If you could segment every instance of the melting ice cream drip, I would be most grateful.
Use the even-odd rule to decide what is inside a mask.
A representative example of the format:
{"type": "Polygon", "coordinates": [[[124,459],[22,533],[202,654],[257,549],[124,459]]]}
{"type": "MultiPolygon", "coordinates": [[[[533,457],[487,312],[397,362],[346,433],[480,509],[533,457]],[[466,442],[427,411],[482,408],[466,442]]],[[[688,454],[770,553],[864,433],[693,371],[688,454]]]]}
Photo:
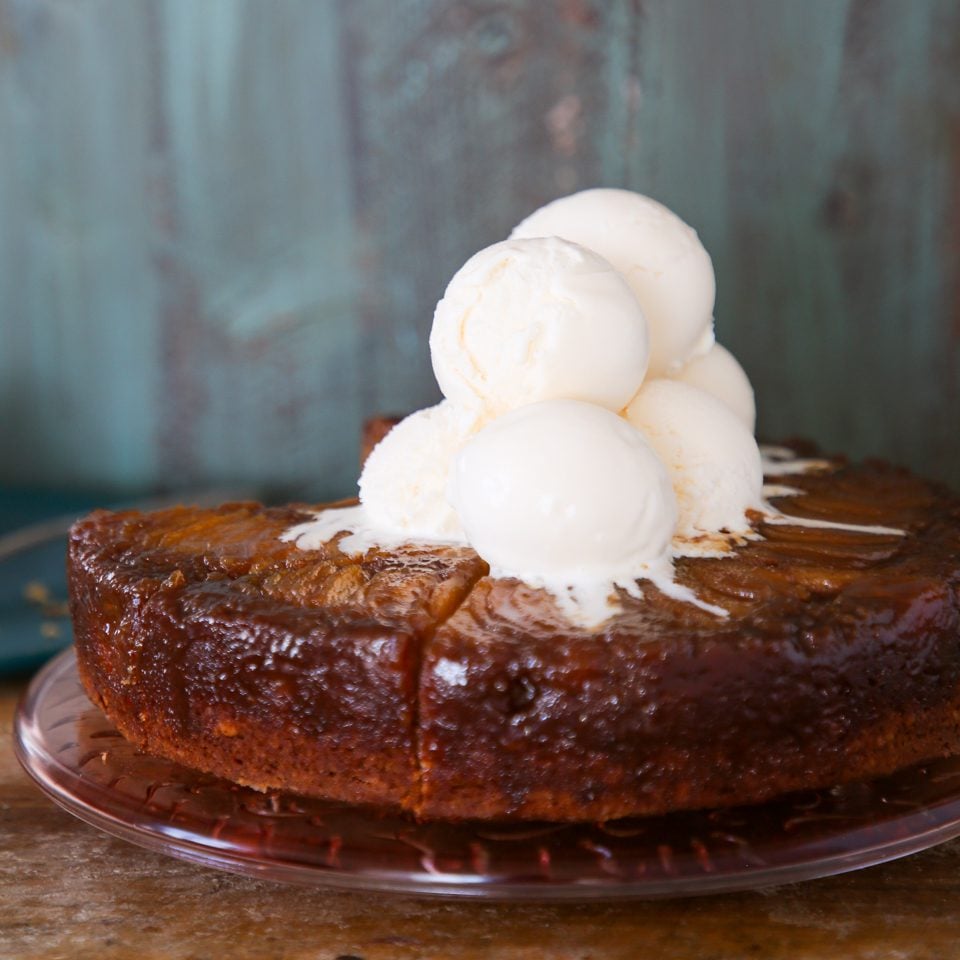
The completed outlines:
{"type": "MultiPolygon", "coordinates": [[[[882,536],[906,536],[906,530],[879,525],[865,525],[800,517],[785,513],[775,507],[768,501],[773,498],[803,496],[807,492],[798,488],[776,484],[764,484],[763,491],[764,502],[763,507],[764,522],[771,525],[800,526],[817,529],[833,529],[882,536]]],[[[763,458],[764,476],[800,475],[806,473],[828,471],[836,468],[830,460],[800,458],[790,449],[782,446],[762,446],[761,451],[763,458]]]]}
{"type": "Polygon", "coordinates": [[[350,555],[361,555],[374,548],[389,549],[412,545],[427,546],[447,545],[452,546],[466,546],[462,540],[414,537],[403,533],[392,533],[371,521],[361,504],[348,507],[327,509],[314,512],[313,519],[287,529],[279,538],[286,542],[294,542],[300,550],[319,550],[339,535],[337,546],[342,553],[350,555]]]}
{"type": "MultiPolygon", "coordinates": [[[[691,589],[677,582],[673,560],[684,557],[725,558],[735,556],[735,546],[763,537],[756,530],[739,534],[718,534],[697,539],[675,537],[668,556],[639,570],[633,578],[582,580],[572,584],[556,578],[538,577],[524,578],[525,584],[551,592],[561,610],[573,623],[585,627],[597,627],[617,612],[616,593],[618,588],[631,597],[642,599],[644,595],[643,581],[647,581],[668,597],[691,604],[718,617],[727,617],[727,610],[703,600],[691,589]]],[[[317,511],[313,519],[290,528],[280,538],[285,541],[293,541],[303,550],[319,549],[339,535],[338,549],[347,554],[362,554],[371,548],[394,549],[404,546],[464,546],[463,541],[413,537],[399,533],[392,535],[370,521],[361,505],[317,511]]],[[[764,484],[763,491],[762,518],[767,524],[841,530],[883,536],[903,536],[906,532],[897,528],[812,519],[787,514],[768,503],[771,498],[804,496],[806,490],[778,484],[764,484]]],[[[829,460],[797,458],[793,451],[782,447],[763,447],[764,465],[772,464],[785,476],[835,469],[829,460]]],[[[493,567],[491,577],[505,575],[493,567]]]]}
{"type": "MultiPolygon", "coordinates": [[[[688,603],[717,617],[727,618],[728,610],[700,599],[693,590],[677,582],[672,559],[666,556],[630,578],[620,577],[609,579],[582,580],[570,584],[564,579],[529,577],[522,579],[525,584],[551,593],[558,607],[571,623],[587,629],[595,629],[621,610],[616,592],[620,590],[639,601],[644,598],[644,581],[648,582],[665,595],[677,601],[688,603]]],[[[490,573],[491,577],[513,576],[493,568],[490,573]]]]}
{"type": "MultiPolygon", "coordinates": [[[[527,585],[548,591],[555,599],[559,608],[572,623],[589,628],[596,627],[617,612],[616,593],[617,587],[638,600],[644,597],[641,581],[647,580],[663,593],[673,599],[691,604],[719,617],[727,617],[727,610],[699,599],[694,591],[676,581],[671,557],[666,557],[637,572],[636,578],[583,579],[571,584],[562,578],[528,577],[523,580],[527,585]]],[[[401,534],[391,535],[370,521],[361,505],[317,511],[312,519],[287,529],[280,537],[281,541],[292,542],[301,550],[320,550],[337,537],[337,548],[345,554],[361,555],[374,548],[395,549],[406,546],[421,547],[449,546],[464,547],[463,541],[416,538],[401,534]]],[[[495,577],[510,576],[492,567],[490,575],[495,577]]]]}
{"type": "Polygon", "coordinates": [[[815,458],[798,458],[795,452],[788,447],[769,445],[760,445],[764,476],[769,477],[793,475],[817,471],[825,471],[833,469],[834,465],[830,460],[815,458]]]}

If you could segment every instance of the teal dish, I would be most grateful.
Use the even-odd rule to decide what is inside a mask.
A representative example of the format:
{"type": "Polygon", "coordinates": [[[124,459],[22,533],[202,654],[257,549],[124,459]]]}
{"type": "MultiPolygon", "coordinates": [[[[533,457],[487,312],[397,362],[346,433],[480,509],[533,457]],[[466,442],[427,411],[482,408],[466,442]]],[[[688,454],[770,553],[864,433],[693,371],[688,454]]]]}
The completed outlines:
{"type": "Polygon", "coordinates": [[[67,608],[67,589],[65,565],[66,543],[66,529],[61,525],[60,529],[45,533],[38,527],[39,539],[31,540],[18,534],[0,537],[0,675],[31,671],[74,640],[67,608]]]}

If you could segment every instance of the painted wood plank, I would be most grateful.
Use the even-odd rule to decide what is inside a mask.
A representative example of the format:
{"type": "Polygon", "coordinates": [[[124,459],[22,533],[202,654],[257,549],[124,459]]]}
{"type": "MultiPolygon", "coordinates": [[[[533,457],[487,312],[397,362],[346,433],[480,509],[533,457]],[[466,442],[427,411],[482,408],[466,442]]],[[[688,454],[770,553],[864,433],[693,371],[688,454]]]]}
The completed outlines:
{"type": "Polygon", "coordinates": [[[948,0],[734,0],[714,5],[695,0],[478,0],[469,4],[424,0],[278,0],[269,4],[228,0],[106,0],[82,5],[44,0],[0,0],[0,482],[109,486],[122,490],[239,480],[334,495],[351,491],[361,416],[414,408],[437,398],[425,343],[434,304],[454,270],[475,250],[504,236],[519,218],[554,195],[597,184],[630,186],[667,201],[699,229],[718,272],[717,330],[754,377],[765,434],[811,434],[833,449],[889,456],[960,485],[960,319],[960,7],[948,0]]]}
{"type": "Polygon", "coordinates": [[[109,33],[103,20],[77,5],[16,0],[4,4],[0,67],[0,214],[3,238],[0,248],[0,289],[2,293],[0,353],[0,443],[4,479],[19,482],[97,484],[107,481],[118,487],[134,487],[154,482],[156,461],[150,426],[161,398],[158,372],[154,362],[152,314],[158,291],[143,238],[149,229],[149,214],[143,202],[143,170],[149,159],[141,105],[150,85],[139,51],[147,41],[142,20],[131,5],[112,4],[109,33]],[[124,44],[110,42],[114,32],[127,38],[124,44]]]}
{"type": "Polygon", "coordinates": [[[596,182],[602,131],[607,111],[604,5],[582,2],[536,4],[487,0],[454,5],[438,0],[406,0],[390,4],[361,0],[342,6],[360,242],[372,276],[361,292],[364,353],[370,362],[363,400],[366,413],[410,409],[438,398],[425,345],[434,306],[455,270],[477,249],[505,237],[516,222],[547,199],[596,182]]]}
{"type": "Polygon", "coordinates": [[[161,313],[164,377],[172,392],[158,440],[165,475],[188,476],[195,482],[227,478],[300,487],[319,496],[349,493],[357,476],[360,418],[357,400],[360,375],[354,302],[361,276],[356,267],[346,132],[344,123],[336,4],[288,0],[275,5],[172,2],[154,6],[158,43],[157,83],[162,102],[156,119],[165,229],[157,262],[171,296],[161,313]]]}
{"type": "Polygon", "coordinates": [[[628,184],[663,197],[697,225],[714,257],[718,275],[718,333],[742,359],[758,390],[760,430],[771,436],[806,434],[854,455],[885,455],[956,482],[960,479],[960,456],[953,433],[960,409],[956,388],[957,340],[950,341],[951,316],[956,309],[956,208],[950,186],[955,181],[960,63],[955,39],[960,33],[960,9],[948,3],[777,3],[749,0],[708,7],[699,3],[647,4],[641,22],[639,62],[643,106],[628,184]]]}
{"type": "Polygon", "coordinates": [[[108,2],[80,5],[14,0],[4,6],[8,52],[4,65],[2,139],[14,146],[13,160],[3,164],[3,195],[19,230],[5,237],[3,384],[11,399],[2,434],[6,478],[19,482],[65,482],[118,487],[192,485],[225,481],[302,484],[329,495],[350,485],[357,458],[356,360],[349,186],[340,120],[335,10],[331,5],[289,1],[275,5],[108,2]]]}

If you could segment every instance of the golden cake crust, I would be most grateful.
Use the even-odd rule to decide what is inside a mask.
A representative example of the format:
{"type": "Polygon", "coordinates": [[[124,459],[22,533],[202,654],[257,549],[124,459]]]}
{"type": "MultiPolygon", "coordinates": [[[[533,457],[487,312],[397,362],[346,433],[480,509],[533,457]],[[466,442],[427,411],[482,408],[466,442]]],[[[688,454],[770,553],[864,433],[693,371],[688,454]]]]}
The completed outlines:
{"type": "Polygon", "coordinates": [[[206,511],[180,508],[147,514],[98,512],[75,525],[70,538],[68,570],[79,670],[86,689],[123,734],[149,752],[262,789],[275,787],[352,802],[415,806],[419,793],[415,734],[416,688],[422,644],[437,623],[450,614],[485,567],[472,551],[411,549],[353,559],[335,548],[304,552],[278,538],[291,526],[311,518],[307,508],[268,509],[244,502],[206,511]]]}
{"type": "Polygon", "coordinates": [[[804,494],[776,502],[789,514],[821,520],[904,528],[907,536],[756,523],[761,536],[724,559],[679,559],[678,580],[730,613],[724,620],[645,585],[643,600],[622,596],[622,610],[595,633],[570,626],[550,596],[516,581],[489,578],[486,565],[468,548],[407,548],[349,557],[332,542],[313,552],[278,539],[316,507],[265,508],[249,503],[147,514],[98,512],[75,526],[70,540],[69,573],[79,664],[85,687],[126,736],[152,752],[247,784],[342,800],[404,807],[424,817],[586,820],[763,801],[778,794],[884,774],[920,760],[960,752],[960,505],[952,493],[903,471],[877,462],[789,478],[804,494]]]}

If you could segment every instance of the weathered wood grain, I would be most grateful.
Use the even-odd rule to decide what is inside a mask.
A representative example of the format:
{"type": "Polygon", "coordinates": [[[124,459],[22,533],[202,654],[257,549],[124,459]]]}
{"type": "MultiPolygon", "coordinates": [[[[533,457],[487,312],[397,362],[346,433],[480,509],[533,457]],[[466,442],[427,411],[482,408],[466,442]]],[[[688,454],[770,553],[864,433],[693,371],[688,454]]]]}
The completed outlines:
{"type": "Polygon", "coordinates": [[[370,362],[364,389],[365,408],[371,412],[410,409],[439,397],[425,347],[434,305],[452,274],[476,249],[503,238],[520,219],[546,199],[593,183],[599,175],[601,144],[609,103],[620,95],[609,91],[604,59],[614,26],[606,23],[602,5],[581,1],[541,4],[487,0],[457,5],[439,0],[406,0],[392,4],[362,0],[342,6],[358,222],[362,246],[377,282],[364,287],[361,299],[364,350],[370,362]]]}
{"type": "Polygon", "coordinates": [[[163,857],[109,837],[77,821],[48,802],[17,767],[10,748],[11,718],[17,687],[0,685],[0,957],[37,960],[202,960],[227,956],[241,960],[334,960],[348,956],[374,960],[450,960],[495,957],[505,960],[626,960],[645,955],[663,960],[711,957],[721,960],[761,957],[765,960],[879,960],[931,960],[955,956],[960,930],[960,841],[897,862],[843,876],[763,892],[675,901],[569,905],[499,905],[358,894],[283,886],[211,871],[163,857]]]}
{"type": "Polygon", "coordinates": [[[811,435],[832,449],[883,455],[960,484],[960,192],[960,8],[951,0],[609,0],[349,0],[251,2],[175,0],[0,0],[0,481],[139,489],[231,481],[304,488],[317,495],[350,492],[362,416],[417,407],[436,398],[425,341],[434,303],[454,270],[474,249],[503,237],[520,217],[554,195],[596,184],[629,186],[664,199],[699,229],[718,267],[718,333],[743,361],[757,386],[762,433],[811,435]]]}
{"type": "Polygon", "coordinates": [[[311,483],[329,493],[349,485],[356,471],[359,361],[353,303],[357,286],[348,169],[342,118],[335,4],[292,2],[274,4],[101,2],[81,5],[11,0],[2,4],[4,58],[0,78],[0,141],[13,147],[0,158],[2,333],[0,447],[6,480],[122,487],[188,485],[230,478],[255,482],[311,483]]]}

